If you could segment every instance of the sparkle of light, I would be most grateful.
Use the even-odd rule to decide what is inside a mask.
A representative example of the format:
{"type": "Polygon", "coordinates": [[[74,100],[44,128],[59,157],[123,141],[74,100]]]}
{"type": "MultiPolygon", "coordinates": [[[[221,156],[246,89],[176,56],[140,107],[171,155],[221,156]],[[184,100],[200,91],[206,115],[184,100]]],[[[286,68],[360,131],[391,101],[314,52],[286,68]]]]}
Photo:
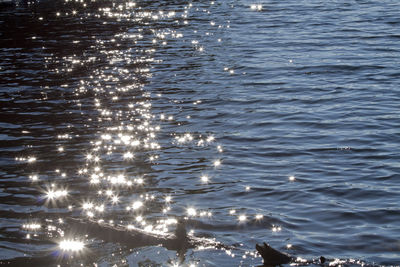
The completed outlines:
{"type": "Polygon", "coordinates": [[[260,220],[264,217],[263,216],[262,214],[258,214],[254,217],[258,220],[260,220]]]}
{"type": "Polygon", "coordinates": [[[247,217],[244,215],[240,215],[238,218],[239,221],[242,222],[246,221],[247,217]]]}
{"type": "Polygon", "coordinates": [[[137,209],[138,209],[143,206],[143,202],[139,201],[135,201],[132,205],[132,209],[136,210],[137,209]]]}
{"type": "Polygon", "coordinates": [[[201,177],[201,181],[205,183],[209,181],[209,177],[206,175],[202,175],[201,177]]]}
{"type": "Polygon", "coordinates": [[[80,241],[68,240],[64,240],[60,242],[59,245],[60,248],[65,251],[79,251],[83,249],[84,247],[84,243],[80,241]]]}
{"type": "Polygon", "coordinates": [[[214,166],[217,167],[221,165],[221,161],[219,160],[215,160],[213,163],[214,166]]]}
{"type": "Polygon", "coordinates": [[[187,210],[187,214],[190,216],[196,216],[197,212],[195,208],[188,208],[187,210]]]}

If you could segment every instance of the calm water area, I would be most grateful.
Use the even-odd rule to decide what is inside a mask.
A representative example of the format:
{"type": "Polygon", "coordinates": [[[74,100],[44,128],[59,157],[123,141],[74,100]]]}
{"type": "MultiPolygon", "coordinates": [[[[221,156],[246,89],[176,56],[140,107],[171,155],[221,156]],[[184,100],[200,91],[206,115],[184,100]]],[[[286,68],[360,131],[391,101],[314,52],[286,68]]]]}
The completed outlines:
{"type": "Polygon", "coordinates": [[[255,266],[263,264],[254,244],[266,242],[279,250],[310,261],[324,255],[332,266],[400,266],[400,1],[336,0],[331,1],[309,0],[213,0],[39,0],[11,5],[0,5],[0,261],[14,267],[30,259],[33,266],[255,266]],[[178,219],[183,219],[191,235],[223,243],[233,249],[201,246],[187,251],[183,259],[174,251],[161,246],[125,244],[103,238],[101,231],[89,234],[69,223],[70,219],[93,221],[127,229],[139,228],[151,234],[173,234],[178,219]]]}

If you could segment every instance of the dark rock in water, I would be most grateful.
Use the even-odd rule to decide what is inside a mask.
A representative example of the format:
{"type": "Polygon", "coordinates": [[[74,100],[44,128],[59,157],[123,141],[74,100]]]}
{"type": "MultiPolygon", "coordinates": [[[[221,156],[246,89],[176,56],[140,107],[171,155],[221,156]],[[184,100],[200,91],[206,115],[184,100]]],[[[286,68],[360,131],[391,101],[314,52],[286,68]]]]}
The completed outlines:
{"type": "Polygon", "coordinates": [[[256,250],[259,252],[262,257],[264,261],[264,266],[275,266],[283,264],[287,264],[291,262],[293,259],[288,255],[280,252],[274,249],[270,246],[264,242],[262,246],[256,244],[256,250]]]}

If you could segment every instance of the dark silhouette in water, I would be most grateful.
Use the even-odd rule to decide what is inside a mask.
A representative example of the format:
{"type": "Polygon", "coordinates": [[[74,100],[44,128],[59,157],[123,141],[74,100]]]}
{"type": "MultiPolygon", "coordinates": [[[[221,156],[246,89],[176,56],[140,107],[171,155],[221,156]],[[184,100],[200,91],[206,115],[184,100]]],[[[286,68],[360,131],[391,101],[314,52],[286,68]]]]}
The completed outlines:
{"type": "Polygon", "coordinates": [[[273,266],[290,263],[293,259],[293,258],[286,254],[280,252],[274,249],[270,246],[264,242],[262,246],[256,244],[256,249],[260,254],[262,257],[264,261],[264,265],[267,266],[273,266]]]}
{"type": "MultiPolygon", "coordinates": [[[[256,250],[259,252],[263,259],[263,266],[274,266],[296,262],[295,258],[291,256],[281,252],[273,248],[264,242],[263,245],[260,245],[256,244],[256,250]]],[[[319,258],[319,262],[311,261],[301,262],[304,264],[316,263],[323,264],[326,262],[326,258],[322,256],[319,258]]]]}

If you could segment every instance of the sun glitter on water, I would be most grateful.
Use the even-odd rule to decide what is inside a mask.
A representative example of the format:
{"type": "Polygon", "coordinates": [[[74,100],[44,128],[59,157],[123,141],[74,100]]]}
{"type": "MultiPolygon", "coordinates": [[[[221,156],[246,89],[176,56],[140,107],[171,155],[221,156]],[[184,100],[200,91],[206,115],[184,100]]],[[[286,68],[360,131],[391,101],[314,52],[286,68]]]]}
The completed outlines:
{"type": "Polygon", "coordinates": [[[68,240],[64,240],[59,243],[59,248],[64,251],[68,251],[75,252],[80,251],[85,247],[83,242],[74,240],[70,240],[66,239],[68,240]]]}

